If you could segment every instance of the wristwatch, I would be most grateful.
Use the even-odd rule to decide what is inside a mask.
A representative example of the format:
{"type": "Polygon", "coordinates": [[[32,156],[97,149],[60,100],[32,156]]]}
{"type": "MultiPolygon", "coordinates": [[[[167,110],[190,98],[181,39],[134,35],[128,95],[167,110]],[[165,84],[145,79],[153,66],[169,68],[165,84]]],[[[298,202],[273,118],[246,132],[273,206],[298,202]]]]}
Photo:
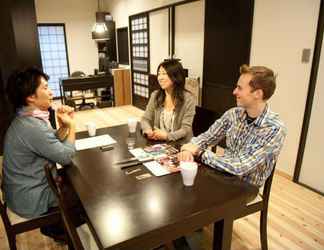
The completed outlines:
{"type": "Polygon", "coordinates": [[[196,155],[195,156],[195,160],[199,162],[201,161],[202,154],[203,155],[205,152],[205,150],[200,148],[199,149],[196,155]]]}

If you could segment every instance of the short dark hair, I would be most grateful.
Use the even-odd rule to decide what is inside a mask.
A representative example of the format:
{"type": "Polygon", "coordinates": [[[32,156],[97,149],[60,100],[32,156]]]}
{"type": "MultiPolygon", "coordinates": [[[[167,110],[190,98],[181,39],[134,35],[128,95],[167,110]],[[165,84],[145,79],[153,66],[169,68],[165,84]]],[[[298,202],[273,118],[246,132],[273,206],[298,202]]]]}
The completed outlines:
{"type": "Polygon", "coordinates": [[[42,76],[45,80],[49,80],[49,76],[39,69],[35,67],[30,67],[23,70],[17,70],[9,76],[7,85],[6,90],[7,95],[9,100],[13,105],[15,109],[20,108],[27,105],[26,100],[28,96],[35,94],[36,90],[39,86],[41,82],[41,78],[42,76]]]}
{"type": "MultiPolygon", "coordinates": [[[[173,89],[173,95],[172,97],[175,102],[177,108],[181,107],[184,101],[185,81],[185,73],[182,64],[176,59],[167,59],[160,63],[157,68],[157,76],[159,71],[159,70],[162,66],[164,68],[168,76],[173,83],[174,88],[173,89]]],[[[165,93],[160,87],[156,100],[156,106],[162,106],[165,100],[165,93]]]]}
{"type": "Polygon", "coordinates": [[[249,83],[253,90],[261,89],[263,92],[263,100],[268,100],[273,94],[276,88],[276,77],[273,71],[270,69],[264,66],[254,66],[250,67],[247,65],[242,65],[240,68],[240,73],[243,74],[251,74],[252,76],[250,83],[249,83]]]}

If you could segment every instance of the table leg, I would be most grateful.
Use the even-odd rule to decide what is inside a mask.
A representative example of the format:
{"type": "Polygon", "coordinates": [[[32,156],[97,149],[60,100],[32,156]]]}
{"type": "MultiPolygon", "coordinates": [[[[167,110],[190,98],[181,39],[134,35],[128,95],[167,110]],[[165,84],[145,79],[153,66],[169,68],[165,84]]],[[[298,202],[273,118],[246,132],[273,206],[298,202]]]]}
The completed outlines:
{"type": "Polygon", "coordinates": [[[215,223],[214,222],[214,227],[213,246],[213,250],[229,250],[231,249],[231,245],[233,226],[233,218],[226,218],[222,220],[215,223]]]}

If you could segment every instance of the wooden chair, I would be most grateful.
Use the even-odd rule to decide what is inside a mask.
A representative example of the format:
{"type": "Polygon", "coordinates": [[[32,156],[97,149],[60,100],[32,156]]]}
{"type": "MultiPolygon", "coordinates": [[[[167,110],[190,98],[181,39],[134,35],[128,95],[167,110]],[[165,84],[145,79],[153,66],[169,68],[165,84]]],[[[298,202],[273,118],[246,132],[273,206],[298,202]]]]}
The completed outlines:
{"type": "MultiPolygon", "coordinates": [[[[59,210],[51,212],[51,213],[34,218],[30,219],[20,218],[22,217],[16,216],[17,220],[8,214],[8,209],[6,205],[6,202],[2,200],[1,193],[0,194],[0,212],[5,229],[10,249],[11,250],[17,250],[16,243],[16,235],[29,231],[45,226],[57,223],[61,220],[61,216],[59,210]]],[[[0,183],[2,178],[0,172],[0,183]]]]}
{"type": "Polygon", "coordinates": [[[64,198],[63,189],[63,183],[60,181],[56,181],[53,176],[52,171],[57,167],[54,165],[50,164],[46,164],[45,167],[45,171],[48,182],[58,201],[59,209],[61,213],[66,230],[69,236],[68,242],[69,248],[69,249],[84,250],[81,240],[78,234],[75,226],[73,223],[68,207],[66,206],[66,202],[64,198]]]}
{"type": "MultiPolygon", "coordinates": [[[[196,111],[192,126],[193,134],[195,136],[197,136],[204,132],[208,130],[208,128],[222,115],[215,112],[214,111],[198,106],[196,106],[196,111]]],[[[219,143],[218,145],[224,148],[226,147],[226,143],[225,139],[220,142],[219,143]]],[[[212,148],[215,149],[217,148],[212,148]]]]}
{"type": "Polygon", "coordinates": [[[267,179],[264,185],[263,189],[253,201],[249,202],[246,206],[242,211],[235,219],[238,219],[246,216],[260,211],[260,233],[261,249],[263,250],[267,250],[268,248],[267,233],[267,225],[268,209],[270,194],[272,183],[273,178],[275,170],[275,165],[274,167],[271,174],[267,179]]]}
{"type": "MultiPolygon", "coordinates": [[[[58,201],[59,207],[68,236],[68,243],[69,249],[84,250],[82,249],[93,250],[98,250],[98,247],[96,239],[93,236],[86,222],[82,225],[75,223],[80,223],[79,221],[75,222],[72,218],[73,218],[72,212],[75,212],[75,210],[71,209],[67,206],[68,202],[68,197],[66,197],[64,190],[64,185],[63,181],[55,180],[52,174],[53,169],[57,166],[48,164],[45,167],[45,173],[49,184],[51,188],[56,196],[58,201]]],[[[85,212],[82,210],[78,212],[82,214],[84,219],[88,222],[85,212]]]]}
{"type": "Polygon", "coordinates": [[[195,108],[196,113],[194,118],[192,127],[193,131],[193,135],[196,136],[206,131],[220,116],[220,115],[213,111],[199,106],[196,106],[196,110],[195,108]]]}

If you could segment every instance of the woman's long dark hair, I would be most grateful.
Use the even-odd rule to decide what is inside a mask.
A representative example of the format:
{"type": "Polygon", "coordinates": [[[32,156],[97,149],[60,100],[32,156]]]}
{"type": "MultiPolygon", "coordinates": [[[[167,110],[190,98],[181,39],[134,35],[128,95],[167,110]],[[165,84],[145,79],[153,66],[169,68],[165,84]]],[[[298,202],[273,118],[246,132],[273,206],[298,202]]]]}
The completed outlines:
{"type": "MultiPolygon", "coordinates": [[[[173,84],[172,100],[174,101],[176,109],[180,108],[183,104],[184,100],[185,84],[185,75],[184,70],[181,63],[178,60],[174,59],[167,59],[169,60],[165,60],[161,63],[159,65],[157,69],[157,76],[159,71],[159,70],[162,66],[164,68],[168,76],[172,82],[173,84]]],[[[160,107],[163,106],[165,99],[166,95],[164,90],[160,87],[157,94],[155,102],[156,107],[160,107]]]]}

